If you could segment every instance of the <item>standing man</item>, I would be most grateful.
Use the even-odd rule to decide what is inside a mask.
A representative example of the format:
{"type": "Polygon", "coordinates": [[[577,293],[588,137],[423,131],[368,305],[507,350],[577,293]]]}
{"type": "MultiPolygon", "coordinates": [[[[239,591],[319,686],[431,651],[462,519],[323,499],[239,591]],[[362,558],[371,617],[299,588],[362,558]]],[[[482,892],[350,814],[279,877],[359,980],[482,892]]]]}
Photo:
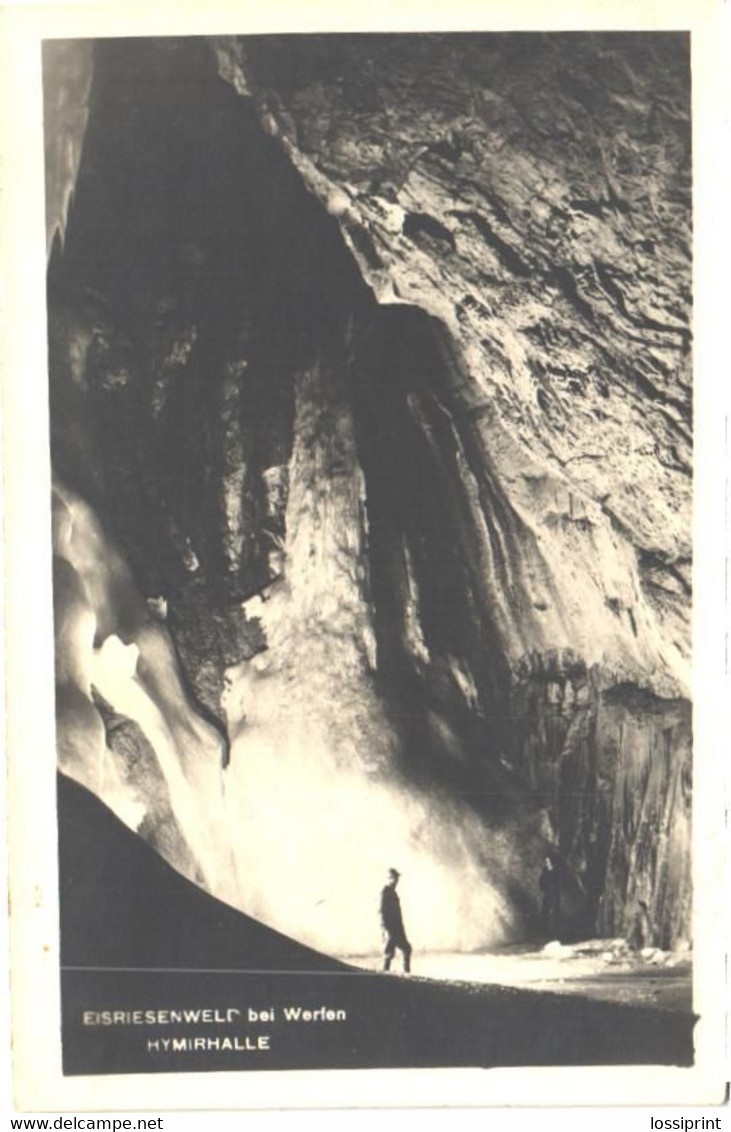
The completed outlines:
{"type": "Polygon", "coordinates": [[[405,934],[399,897],[395,891],[401,874],[395,869],[391,867],[388,874],[388,882],[381,892],[380,915],[384,939],[384,971],[388,971],[397,949],[402,952],[404,973],[409,973],[412,948],[405,934]]]}
{"type": "Polygon", "coordinates": [[[541,919],[544,936],[549,939],[558,937],[560,933],[561,910],[560,905],[560,876],[551,856],[546,856],[544,860],[544,866],[540,875],[539,884],[542,898],[541,919]]]}

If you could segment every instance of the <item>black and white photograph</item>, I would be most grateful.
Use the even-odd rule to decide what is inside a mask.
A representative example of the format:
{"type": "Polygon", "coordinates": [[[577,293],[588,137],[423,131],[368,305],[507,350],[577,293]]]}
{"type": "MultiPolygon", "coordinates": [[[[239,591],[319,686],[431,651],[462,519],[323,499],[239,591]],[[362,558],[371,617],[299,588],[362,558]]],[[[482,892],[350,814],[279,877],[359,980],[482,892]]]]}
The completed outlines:
{"type": "Polygon", "coordinates": [[[45,222],[45,334],[54,676],[55,792],[59,935],[55,945],[63,1077],[174,1075],[338,1070],[659,1066],[693,1069],[701,1014],[694,990],[697,893],[694,728],[694,128],[690,30],[363,31],[250,34],[44,37],[41,48],[45,222]]]}

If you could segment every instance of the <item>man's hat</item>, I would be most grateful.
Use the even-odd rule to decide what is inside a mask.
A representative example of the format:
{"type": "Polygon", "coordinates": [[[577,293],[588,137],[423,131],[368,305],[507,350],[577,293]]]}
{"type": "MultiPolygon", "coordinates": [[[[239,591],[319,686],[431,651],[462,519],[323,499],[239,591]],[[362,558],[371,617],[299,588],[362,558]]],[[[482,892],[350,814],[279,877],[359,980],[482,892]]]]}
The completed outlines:
{"type": "Polygon", "coordinates": [[[394,868],[391,868],[387,871],[389,871],[389,875],[393,876],[397,878],[400,878],[401,874],[398,870],[394,868]]]}

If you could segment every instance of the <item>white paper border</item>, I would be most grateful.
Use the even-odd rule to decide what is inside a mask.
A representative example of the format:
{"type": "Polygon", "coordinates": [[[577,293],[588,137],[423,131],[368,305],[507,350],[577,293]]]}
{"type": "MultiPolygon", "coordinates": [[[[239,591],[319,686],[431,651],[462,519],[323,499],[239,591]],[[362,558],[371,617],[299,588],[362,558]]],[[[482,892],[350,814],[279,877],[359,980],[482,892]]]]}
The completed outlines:
{"type": "Polygon", "coordinates": [[[729,17],[721,0],[579,2],[422,0],[249,3],[140,3],[10,4],[0,8],[0,257],[6,545],[5,614],[9,829],[12,870],[11,951],[16,1104],[21,1111],[174,1110],[387,1106],[625,1104],[684,1105],[720,1103],[728,1074],[724,1047],[726,911],[723,753],[729,731],[725,701],[724,562],[722,539],[726,465],[723,445],[728,361],[723,253],[728,163],[728,89],[724,71],[729,57],[729,17]],[[45,293],[45,249],[40,57],[41,38],[325,31],[570,30],[692,30],[695,188],[695,386],[696,416],[694,668],[694,825],[695,937],[696,1067],[689,1069],[643,1067],[313,1071],[131,1075],[65,1078],[61,1075],[54,723],[45,293]]]}

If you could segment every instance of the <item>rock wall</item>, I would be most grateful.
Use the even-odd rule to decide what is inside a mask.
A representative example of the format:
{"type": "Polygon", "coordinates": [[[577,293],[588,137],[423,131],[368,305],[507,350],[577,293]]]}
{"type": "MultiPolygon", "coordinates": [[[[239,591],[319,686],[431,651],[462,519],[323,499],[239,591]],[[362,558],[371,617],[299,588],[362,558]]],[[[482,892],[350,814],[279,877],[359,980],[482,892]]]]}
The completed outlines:
{"type": "MultiPolygon", "coordinates": [[[[141,621],[173,643],[186,703],[218,744],[223,797],[217,837],[236,860],[233,902],[322,947],[360,950],[370,876],[399,859],[440,909],[438,932],[429,902],[413,896],[412,916],[426,945],[473,946],[535,931],[537,871],[550,848],[563,868],[565,934],[627,933],[646,903],[663,947],[690,935],[690,474],[691,454],[689,69],[683,35],[300,37],[97,44],[89,123],[64,254],[51,268],[51,387],[54,466],[122,548],[136,582],[141,621]]],[[[173,835],[158,836],[160,851],[175,859],[173,835]]],[[[180,758],[206,761],[201,747],[180,758]]]]}
{"type": "MultiPolygon", "coordinates": [[[[462,646],[476,636],[478,646],[459,664],[465,686],[508,718],[488,729],[494,747],[544,806],[553,836],[586,893],[585,924],[609,932],[627,931],[644,893],[664,942],[689,932],[689,776],[690,544],[692,404],[690,339],[691,189],[688,42],[682,35],[568,35],[220,39],[214,44],[221,75],[257,106],[262,128],[274,136],[328,211],[335,216],[364,277],[393,320],[392,338],[407,338],[419,357],[412,307],[425,312],[420,377],[412,377],[405,416],[433,448],[441,489],[462,515],[450,524],[469,574],[467,628],[459,634],[462,646]]],[[[413,611],[412,596],[396,603],[413,611]]]]}
{"type": "MultiPolygon", "coordinates": [[[[255,100],[263,127],[277,137],[310,188],[339,220],[343,236],[379,301],[409,303],[442,321],[454,356],[449,389],[466,431],[485,449],[516,510],[558,557],[598,559],[605,597],[588,616],[582,599],[565,633],[576,640],[616,668],[628,664],[660,690],[687,688],[689,556],[691,403],[690,314],[690,125],[688,39],[677,35],[337,37],[217,41],[220,73],[255,100]],[[582,549],[582,543],[603,537],[627,542],[636,556],[637,594],[603,562],[610,546],[582,549]],[[650,629],[668,627],[636,654],[650,633],[632,629],[629,612],[646,603],[650,629]]],[[[525,643],[515,638],[509,650],[517,658],[525,643]]]]}

